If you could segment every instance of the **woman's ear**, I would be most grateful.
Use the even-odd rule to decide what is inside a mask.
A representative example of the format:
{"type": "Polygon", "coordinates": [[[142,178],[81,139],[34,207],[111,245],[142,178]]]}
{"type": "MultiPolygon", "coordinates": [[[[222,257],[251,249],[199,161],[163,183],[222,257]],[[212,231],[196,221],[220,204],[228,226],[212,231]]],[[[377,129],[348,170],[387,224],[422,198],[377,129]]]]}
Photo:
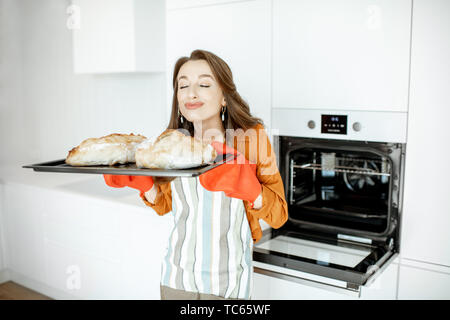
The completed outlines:
{"type": "Polygon", "coordinates": [[[223,107],[227,105],[226,104],[225,98],[223,98],[222,103],[222,105],[223,107]]]}

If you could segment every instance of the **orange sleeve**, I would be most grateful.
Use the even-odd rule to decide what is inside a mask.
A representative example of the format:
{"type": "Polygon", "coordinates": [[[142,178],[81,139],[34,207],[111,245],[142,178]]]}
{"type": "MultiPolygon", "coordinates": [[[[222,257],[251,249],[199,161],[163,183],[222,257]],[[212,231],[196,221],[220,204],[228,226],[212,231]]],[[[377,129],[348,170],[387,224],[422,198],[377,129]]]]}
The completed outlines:
{"type": "Polygon", "coordinates": [[[140,196],[146,205],[154,209],[158,215],[163,215],[171,211],[172,211],[172,203],[171,184],[169,183],[160,185],[156,183],[157,193],[154,204],[151,203],[146,199],[144,191],[140,193],[140,196]]]}
{"type": "Polygon", "coordinates": [[[262,186],[262,207],[258,209],[251,208],[249,201],[243,201],[245,206],[253,238],[256,243],[262,236],[262,231],[258,220],[262,219],[273,228],[279,228],[287,221],[288,217],[287,203],[286,202],[283,182],[276,163],[276,156],[273,150],[269,139],[263,126],[259,124],[253,128],[255,132],[248,134],[244,144],[238,142],[238,151],[244,154],[247,159],[257,164],[257,177],[262,186]]]}

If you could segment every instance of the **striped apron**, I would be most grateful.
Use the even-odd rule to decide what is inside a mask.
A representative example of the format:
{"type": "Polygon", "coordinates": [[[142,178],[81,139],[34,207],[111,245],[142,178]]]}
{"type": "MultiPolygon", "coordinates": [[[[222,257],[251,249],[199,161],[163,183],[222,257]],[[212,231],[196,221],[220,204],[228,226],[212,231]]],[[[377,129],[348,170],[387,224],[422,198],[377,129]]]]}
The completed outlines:
{"type": "Polygon", "coordinates": [[[227,298],[249,299],[251,295],[253,273],[252,260],[253,241],[244,205],[242,200],[228,197],[222,192],[211,192],[203,188],[198,177],[178,177],[171,182],[172,198],[172,212],[174,216],[174,227],[171,233],[166,253],[162,265],[161,285],[176,289],[215,295],[227,298]]]}

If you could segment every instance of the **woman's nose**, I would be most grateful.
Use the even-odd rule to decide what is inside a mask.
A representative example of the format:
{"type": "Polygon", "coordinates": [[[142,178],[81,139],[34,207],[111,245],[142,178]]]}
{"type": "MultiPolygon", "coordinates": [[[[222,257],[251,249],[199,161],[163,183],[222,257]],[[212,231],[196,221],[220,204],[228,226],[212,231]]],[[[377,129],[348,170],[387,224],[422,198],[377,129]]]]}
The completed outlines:
{"type": "Polygon", "coordinates": [[[197,94],[195,86],[190,86],[189,89],[189,93],[188,91],[189,98],[196,98],[197,96],[197,94]]]}

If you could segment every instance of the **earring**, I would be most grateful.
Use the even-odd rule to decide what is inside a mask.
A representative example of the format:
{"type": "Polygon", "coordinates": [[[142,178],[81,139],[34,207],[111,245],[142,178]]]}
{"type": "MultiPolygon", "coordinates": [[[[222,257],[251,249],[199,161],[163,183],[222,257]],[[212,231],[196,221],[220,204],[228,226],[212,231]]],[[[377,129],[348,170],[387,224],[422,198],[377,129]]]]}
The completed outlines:
{"type": "Polygon", "coordinates": [[[226,108],[224,105],[222,108],[222,117],[221,115],[222,121],[224,121],[224,115],[226,108]]]}
{"type": "Polygon", "coordinates": [[[183,116],[181,114],[179,110],[178,111],[178,115],[180,119],[181,124],[183,124],[183,116]]]}

